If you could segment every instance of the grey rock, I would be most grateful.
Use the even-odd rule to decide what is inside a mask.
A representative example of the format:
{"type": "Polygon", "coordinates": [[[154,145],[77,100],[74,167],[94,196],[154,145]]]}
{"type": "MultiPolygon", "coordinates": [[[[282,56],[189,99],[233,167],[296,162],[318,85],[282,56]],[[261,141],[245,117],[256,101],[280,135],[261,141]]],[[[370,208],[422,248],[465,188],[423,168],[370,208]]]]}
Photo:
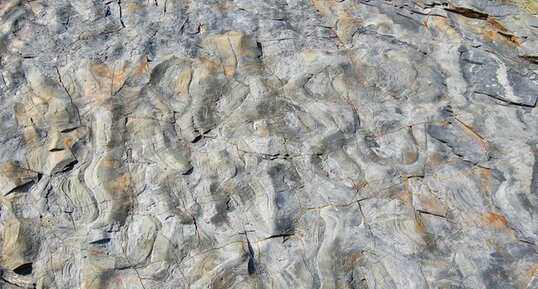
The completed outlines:
{"type": "Polygon", "coordinates": [[[423,0],[403,1],[329,0],[143,1],[31,1],[5,0],[0,7],[0,288],[458,288],[535,288],[538,283],[538,128],[537,3],[524,0],[423,0]]]}

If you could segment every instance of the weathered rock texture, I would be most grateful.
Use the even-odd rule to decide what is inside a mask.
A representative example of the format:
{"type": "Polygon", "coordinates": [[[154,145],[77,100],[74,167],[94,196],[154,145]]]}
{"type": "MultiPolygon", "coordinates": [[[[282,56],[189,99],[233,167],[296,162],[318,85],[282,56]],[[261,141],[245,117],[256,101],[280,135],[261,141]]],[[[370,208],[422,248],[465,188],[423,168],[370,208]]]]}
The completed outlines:
{"type": "Polygon", "coordinates": [[[432,288],[538,288],[538,112],[538,3],[534,1],[454,0],[450,1],[266,0],[116,0],[75,0],[21,1],[0,1],[0,176],[1,288],[432,288]]]}

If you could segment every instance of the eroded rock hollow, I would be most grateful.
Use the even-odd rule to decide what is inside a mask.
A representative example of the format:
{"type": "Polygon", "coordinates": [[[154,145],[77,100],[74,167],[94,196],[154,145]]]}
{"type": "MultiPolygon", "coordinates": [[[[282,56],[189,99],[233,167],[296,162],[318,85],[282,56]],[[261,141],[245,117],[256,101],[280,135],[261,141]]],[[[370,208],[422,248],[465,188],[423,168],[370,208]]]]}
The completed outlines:
{"type": "Polygon", "coordinates": [[[28,1],[6,0],[0,2],[0,288],[171,288],[538,288],[538,113],[538,5],[536,1],[437,0],[386,1],[340,0],[46,0],[28,1]]]}

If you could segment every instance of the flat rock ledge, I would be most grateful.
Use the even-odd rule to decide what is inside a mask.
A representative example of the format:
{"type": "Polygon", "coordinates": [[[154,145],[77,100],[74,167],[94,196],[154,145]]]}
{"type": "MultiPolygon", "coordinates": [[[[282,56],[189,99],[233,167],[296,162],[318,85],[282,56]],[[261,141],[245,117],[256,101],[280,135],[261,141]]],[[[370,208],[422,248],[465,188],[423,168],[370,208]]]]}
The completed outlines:
{"type": "Polygon", "coordinates": [[[227,288],[307,289],[410,288],[538,288],[538,1],[532,0],[45,0],[1,0],[0,9],[0,288],[80,289],[114,288],[140,289],[227,288]]]}

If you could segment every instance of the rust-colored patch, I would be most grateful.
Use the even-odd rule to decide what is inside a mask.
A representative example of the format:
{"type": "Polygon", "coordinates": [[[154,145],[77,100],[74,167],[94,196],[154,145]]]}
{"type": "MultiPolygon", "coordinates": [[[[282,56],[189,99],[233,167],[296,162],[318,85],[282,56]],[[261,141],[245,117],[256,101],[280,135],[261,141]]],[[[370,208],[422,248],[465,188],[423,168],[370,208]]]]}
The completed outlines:
{"type": "Polygon", "coordinates": [[[230,1],[222,1],[225,3],[218,3],[211,8],[211,9],[219,11],[230,11],[233,6],[232,2],[230,1]]]}
{"type": "Polygon", "coordinates": [[[203,57],[199,57],[200,62],[204,68],[211,70],[218,70],[222,67],[217,63],[215,62],[210,60],[210,59],[203,57]]]}
{"type": "Polygon", "coordinates": [[[149,70],[149,65],[147,59],[147,57],[143,57],[140,62],[140,64],[137,71],[137,74],[142,75],[142,74],[146,74],[149,70]]]}
{"type": "Polygon", "coordinates": [[[103,158],[100,164],[100,167],[107,168],[116,169],[121,167],[122,165],[122,161],[117,159],[111,158],[103,158]]]}
{"type": "Polygon", "coordinates": [[[444,17],[439,17],[433,16],[427,18],[427,22],[426,25],[429,29],[433,29],[436,33],[441,34],[445,37],[452,41],[456,42],[460,42],[461,41],[461,37],[459,33],[452,27],[448,20],[444,17]]]}
{"type": "Polygon", "coordinates": [[[485,243],[487,243],[485,244],[491,247],[495,247],[496,245],[495,241],[491,239],[486,239],[485,243]]]}
{"type": "Polygon", "coordinates": [[[90,72],[97,74],[101,74],[103,76],[110,78],[111,74],[109,69],[108,68],[105,64],[98,64],[90,67],[90,72]]]}
{"type": "Polygon", "coordinates": [[[508,40],[513,43],[518,47],[520,46],[520,43],[517,37],[513,35],[509,37],[508,40]]]}
{"type": "Polygon", "coordinates": [[[329,12],[327,8],[327,6],[334,6],[334,3],[328,1],[322,0],[311,0],[312,3],[316,10],[317,11],[320,13],[325,14],[329,14],[329,12]]]}
{"type": "Polygon", "coordinates": [[[422,22],[423,26],[424,26],[429,30],[428,22],[428,18],[427,18],[422,22]]]}
{"type": "Polygon", "coordinates": [[[505,217],[499,214],[498,214],[491,212],[486,212],[483,216],[483,220],[486,225],[505,228],[508,227],[508,223],[505,217]]]}
{"type": "Polygon", "coordinates": [[[125,5],[124,3],[122,10],[126,12],[131,13],[136,11],[140,9],[140,7],[141,7],[139,3],[126,3],[125,5]]]}
{"type": "Polygon", "coordinates": [[[188,97],[189,85],[191,81],[192,77],[192,72],[190,68],[186,68],[188,69],[184,69],[178,74],[177,79],[177,81],[175,90],[186,102],[188,97]]]}
{"type": "Polygon", "coordinates": [[[440,125],[446,128],[449,128],[452,124],[453,123],[443,120],[439,122],[440,125]]]}
{"type": "Polygon", "coordinates": [[[474,166],[478,171],[480,177],[479,182],[480,187],[485,191],[488,192],[488,193],[492,191],[493,187],[494,187],[491,181],[492,180],[492,176],[491,169],[478,166],[474,166]]]}
{"type": "Polygon", "coordinates": [[[427,160],[426,159],[426,163],[428,166],[432,166],[434,167],[439,165],[443,163],[444,161],[444,156],[438,153],[433,152],[429,154],[427,160]]]}
{"type": "Polygon", "coordinates": [[[496,28],[500,30],[501,31],[506,32],[508,31],[505,27],[492,17],[490,16],[487,17],[487,22],[488,22],[496,28]]]}
{"type": "Polygon", "coordinates": [[[348,255],[344,264],[345,267],[353,267],[354,265],[361,256],[362,255],[358,252],[354,251],[348,255]]]}
{"type": "Polygon", "coordinates": [[[73,141],[71,137],[67,137],[64,141],[64,143],[67,147],[71,148],[73,144],[73,141]]]}
{"type": "Polygon", "coordinates": [[[343,16],[339,19],[337,28],[335,32],[337,35],[338,39],[345,44],[349,42],[357,29],[362,25],[362,20],[355,17],[347,16],[343,16]]]}
{"type": "Polygon", "coordinates": [[[529,273],[528,275],[530,280],[531,279],[535,276],[538,275],[538,263],[536,263],[530,268],[529,273]]]}
{"type": "Polygon", "coordinates": [[[112,192],[127,192],[131,183],[130,175],[131,174],[127,173],[119,176],[115,179],[111,185],[112,192]]]}
{"type": "Polygon", "coordinates": [[[122,87],[126,80],[128,76],[128,71],[127,66],[122,66],[117,69],[115,68],[113,69],[112,74],[111,80],[112,82],[112,89],[115,93],[120,87],[122,87]]]}
{"type": "Polygon", "coordinates": [[[406,164],[411,164],[417,161],[418,157],[418,154],[414,151],[410,150],[406,150],[402,152],[402,159],[405,165],[406,164]]]}
{"type": "Polygon", "coordinates": [[[479,169],[481,178],[490,178],[492,174],[491,173],[491,169],[486,168],[482,167],[478,167],[479,169]]]}
{"type": "Polygon", "coordinates": [[[305,62],[312,62],[320,55],[320,51],[315,49],[310,49],[303,51],[301,54],[302,57],[305,62]]]}
{"type": "Polygon", "coordinates": [[[487,40],[491,41],[495,40],[496,36],[496,31],[492,30],[485,30],[484,35],[487,40]]]}
{"type": "Polygon", "coordinates": [[[34,105],[38,105],[42,104],[47,105],[48,103],[49,102],[45,99],[41,97],[37,96],[36,97],[32,97],[32,102],[34,105]]]}
{"type": "Polygon", "coordinates": [[[446,206],[435,197],[432,195],[427,195],[421,194],[416,196],[415,195],[415,199],[418,204],[419,204],[420,208],[430,213],[432,213],[440,216],[444,216],[446,217],[448,210],[446,206]]]}
{"type": "Polygon", "coordinates": [[[419,214],[417,214],[415,227],[415,231],[419,234],[424,234],[426,231],[426,223],[422,216],[419,214]]]}
{"type": "Polygon", "coordinates": [[[488,246],[494,249],[498,252],[502,254],[504,253],[504,252],[503,248],[494,240],[492,239],[488,239],[485,241],[488,246]]]}
{"type": "Polygon", "coordinates": [[[405,204],[406,204],[410,203],[411,199],[412,196],[410,191],[406,189],[401,195],[400,197],[400,201],[405,204]]]}
{"type": "Polygon", "coordinates": [[[503,42],[507,44],[514,45],[517,47],[521,46],[520,45],[519,40],[515,35],[510,34],[506,31],[499,29],[500,30],[483,29],[482,33],[483,33],[485,39],[489,41],[503,42]]]}
{"type": "Polygon", "coordinates": [[[6,200],[11,201],[9,202],[14,202],[20,199],[30,198],[28,194],[20,194],[12,193],[12,194],[5,196],[6,200]]]}
{"type": "Polygon", "coordinates": [[[228,66],[224,66],[224,73],[227,78],[232,78],[235,72],[235,68],[234,66],[226,65],[228,66]]]}

